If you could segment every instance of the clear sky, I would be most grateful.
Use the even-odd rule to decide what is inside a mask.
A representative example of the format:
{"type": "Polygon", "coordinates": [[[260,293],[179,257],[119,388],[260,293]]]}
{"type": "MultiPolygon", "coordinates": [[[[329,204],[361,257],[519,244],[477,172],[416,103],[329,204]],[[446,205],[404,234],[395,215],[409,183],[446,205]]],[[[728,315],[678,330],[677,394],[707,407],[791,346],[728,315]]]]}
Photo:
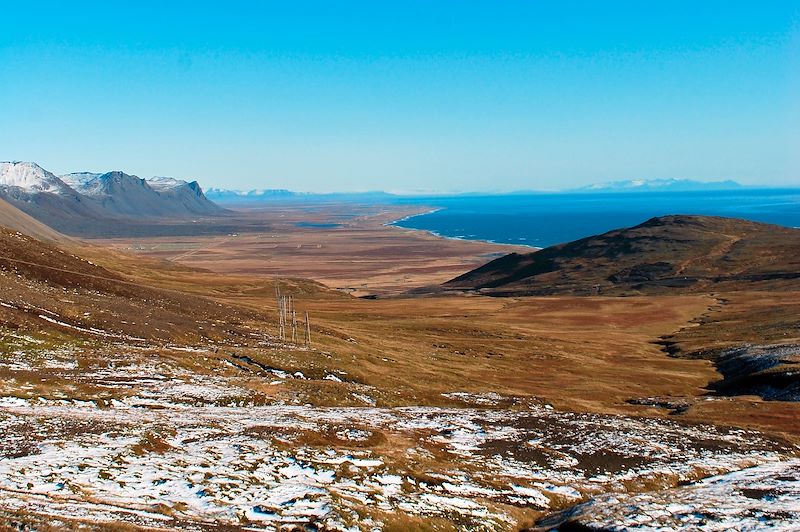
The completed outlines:
{"type": "Polygon", "coordinates": [[[590,183],[639,178],[734,179],[747,184],[800,184],[800,1],[523,1],[283,1],[107,1],[97,2],[0,2],[0,160],[32,160],[55,172],[123,170],[145,177],[160,175],[198,179],[203,186],[307,190],[480,191],[566,188],[590,183]]]}

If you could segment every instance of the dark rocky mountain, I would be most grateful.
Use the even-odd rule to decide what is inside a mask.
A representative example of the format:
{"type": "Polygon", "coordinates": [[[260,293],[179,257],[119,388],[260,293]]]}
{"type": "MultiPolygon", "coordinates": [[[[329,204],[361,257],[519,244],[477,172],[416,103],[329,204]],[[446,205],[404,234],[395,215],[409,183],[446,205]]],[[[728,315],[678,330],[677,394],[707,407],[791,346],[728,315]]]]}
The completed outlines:
{"type": "Polygon", "coordinates": [[[775,288],[800,285],[800,230],[730,218],[685,215],[653,218],[635,227],[617,230],[525,254],[507,255],[445,283],[444,288],[452,290],[474,290],[494,295],[681,293],[740,288],[775,288]]]}
{"type": "Polygon", "coordinates": [[[94,224],[97,220],[109,218],[110,214],[94,201],[78,192],[53,174],[35,163],[25,162],[0,162],[0,198],[37,220],[56,230],[71,233],[79,233],[81,228],[94,224]]]}
{"type": "Polygon", "coordinates": [[[155,178],[150,181],[119,171],[114,171],[101,174],[82,173],[63,176],[65,181],[69,183],[80,193],[91,198],[108,211],[116,215],[135,217],[168,217],[172,218],[189,216],[221,214],[224,210],[206,198],[197,182],[188,182],[167,178],[155,178]]]}
{"type": "Polygon", "coordinates": [[[213,215],[222,214],[227,211],[207,198],[198,182],[194,181],[189,182],[167,177],[155,177],[147,180],[147,184],[153,189],[158,192],[161,197],[169,201],[171,205],[176,206],[184,212],[196,215],[213,215]]]}
{"type": "Polygon", "coordinates": [[[177,223],[181,220],[205,216],[221,215],[227,212],[206,198],[197,182],[187,182],[169,178],[155,178],[149,181],[118,171],[103,173],[81,172],[58,177],[33,162],[0,162],[0,198],[42,223],[62,233],[87,236],[134,234],[150,234],[155,219],[168,219],[177,223]]]}

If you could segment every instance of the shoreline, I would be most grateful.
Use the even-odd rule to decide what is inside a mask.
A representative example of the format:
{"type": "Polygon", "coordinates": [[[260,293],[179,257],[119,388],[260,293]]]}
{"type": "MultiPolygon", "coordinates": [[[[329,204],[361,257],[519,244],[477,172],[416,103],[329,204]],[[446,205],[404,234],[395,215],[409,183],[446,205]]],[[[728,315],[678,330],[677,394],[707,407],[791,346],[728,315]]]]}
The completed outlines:
{"type": "Polygon", "coordinates": [[[510,253],[527,253],[531,248],[490,242],[441,236],[392,224],[396,220],[433,211],[436,205],[370,205],[343,203],[323,206],[289,205],[240,213],[227,224],[236,237],[220,235],[166,236],[95,240],[97,244],[220,273],[310,279],[330,287],[362,295],[386,295],[403,293],[415,288],[442,283],[481,266],[492,259],[510,253]],[[321,224],[338,223],[339,227],[297,227],[298,222],[321,224]]]}
{"type": "Polygon", "coordinates": [[[431,214],[447,209],[444,207],[441,207],[420,213],[408,215],[401,218],[384,223],[383,225],[387,227],[393,227],[406,230],[423,232],[435,237],[450,240],[484,243],[501,246],[512,246],[525,247],[534,251],[538,251],[544,248],[525,244],[501,242],[486,239],[444,235],[434,230],[409,227],[398,225],[401,222],[417,217],[431,214]]]}

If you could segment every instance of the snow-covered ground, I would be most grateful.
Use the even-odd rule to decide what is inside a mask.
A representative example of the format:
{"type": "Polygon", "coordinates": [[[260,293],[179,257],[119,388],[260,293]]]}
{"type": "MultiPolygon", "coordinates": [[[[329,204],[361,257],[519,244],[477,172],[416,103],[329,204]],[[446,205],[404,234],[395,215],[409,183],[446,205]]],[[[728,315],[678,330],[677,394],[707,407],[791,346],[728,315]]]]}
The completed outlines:
{"type": "Polygon", "coordinates": [[[766,463],[758,466],[708,478],[692,485],[666,490],[629,496],[607,495],[581,505],[573,510],[573,520],[591,529],[641,529],[666,531],[680,529],[719,531],[735,530],[740,531],[780,530],[793,531],[800,529],[800,458],[786,461],[766,463]]]}
{"type": "MultiPolygon", "coordinates": [[[[0,360],[0,432],[0,517],[20,513],[64,520],[115,521],[166,529],[197,528],[211,522],[270,530],[283,525],[314,525],[333,530],[366,530],[409,527],[419,519],[443,519],[465,529],[512,530],[531,524],[543,515],[590,500],[598,523],[634,523],[631,507],[655,519],[670,511],[671,493],[686,506],[698,501],[707,508],[683,512],[689,525],[711,506],[728,503],[726,526],[755,519],[741,503],[772,505],[772,498],[786,503],[775,512],[796,512],[797,488],[787,488],[783,472],[793,448],[757,432],[655,419],[563,412],[531,400],[453,390],[442,398],[464,407],[378,408],[375,388],[330,378],[331,371],[319,373],[318,385],[343,387],[343,394],[358,395],[360,407],[314,407],[297,398],[294,383],[313,391],[314,380],[298,372],[275,370],[259,377],[235,369],[245,356],[227,358],[196,346],[165,345],[156,347],[104,339],[58,344],[48,337],[8,330],[0,338],[6,352],[0,360]],[[724,484],[708,481],[667,492],[658,491],[714,475],[740,471],[753,465],[762,467],[746,471],[775,472],[780,491],[765,493],[763,500],[750,499],[724,484]]],[[[758,491],[767,480],[741,472],[738,484],[758,491]]]]}
{"type": "Polygon", "coordinates": [[[187,185],[186,181],[168,177],[154,177],[147,179],[147,183],[154,189],[158,191],[166,191],[175,189],[187,185]]]}
{"type": "MultiPolygon", "coordinates": [[[[447,518],[467,527],[510,530],[518,526],[512,508],[555,509],[604,492],[625,493],[639,485],[676,482],[778,461],[785,450],[755,432],[683,425],[669,421],[567,413],[533,405],[520,411],[501,410],[421,408],[321,408],[279,405],[240,408],[190,405],[166,395],[160,400],[134,395],[102,408],[90,401],[25,399],[9,397],[0,398],[0,430],[7,435],[0,452],[0,508],[97,521],[123,520],[144,525],[171,528],[212,521],[268,528],[281,523],[317,523],[331,529],[378,529],[388,513],[447,518]]],[[[175,383],[175,398],[183,394],[212,397],[219,392],[217,382],[175,383]]]]}

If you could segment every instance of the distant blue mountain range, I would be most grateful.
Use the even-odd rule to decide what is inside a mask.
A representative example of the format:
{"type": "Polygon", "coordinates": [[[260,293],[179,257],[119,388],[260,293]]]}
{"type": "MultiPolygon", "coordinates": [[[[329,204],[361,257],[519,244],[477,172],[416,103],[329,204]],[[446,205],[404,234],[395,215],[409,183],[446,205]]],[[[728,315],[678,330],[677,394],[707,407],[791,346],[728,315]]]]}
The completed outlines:
{"type": "MultiPolygon", "coordinates": [[[[379,191],[364,192],[310,193],[295,192],[285,189],[257,189],[246,191],[215,188],[210,188],[205,191],[206,197],[213,201],[223,203],[238,203],[272,201],[311,200],[349,200],[378,201],[404,197],[437,197],[514,195],[523,194],[551,194],[560,192],[545,192],[533,190],[527,190],[508,193],[496,193],[476,192],[454,193],[396,194],[379,191]]],[[[746,187],[732,180],[705,182],[683,179],[641,179],[620,181],[591,185],[563,191],[560,193],[612,193],[635,192],[673,192],[738,190],[746,187]]]]}
{"type": "Polygon", "coordinates": [[[395,197],[394,195],[382,191],[364,192],[315,193],[296,192],[284,189],[258,189],[246,191],[211,188],[205,191],[206,197],[215,202],[222,203],[243,203],[309,200],[320,201],[374,201],[383,200],[395,197]]]}
{"type": "Polygon", "coordinates": [[[575,189],[569,192],[652,192],[707,191],[734,190],[742,188],[741,184],[731,180],[708,182],[671,178],[669,179],[649,179],[626,180],[586,186],[575,189]]]}

